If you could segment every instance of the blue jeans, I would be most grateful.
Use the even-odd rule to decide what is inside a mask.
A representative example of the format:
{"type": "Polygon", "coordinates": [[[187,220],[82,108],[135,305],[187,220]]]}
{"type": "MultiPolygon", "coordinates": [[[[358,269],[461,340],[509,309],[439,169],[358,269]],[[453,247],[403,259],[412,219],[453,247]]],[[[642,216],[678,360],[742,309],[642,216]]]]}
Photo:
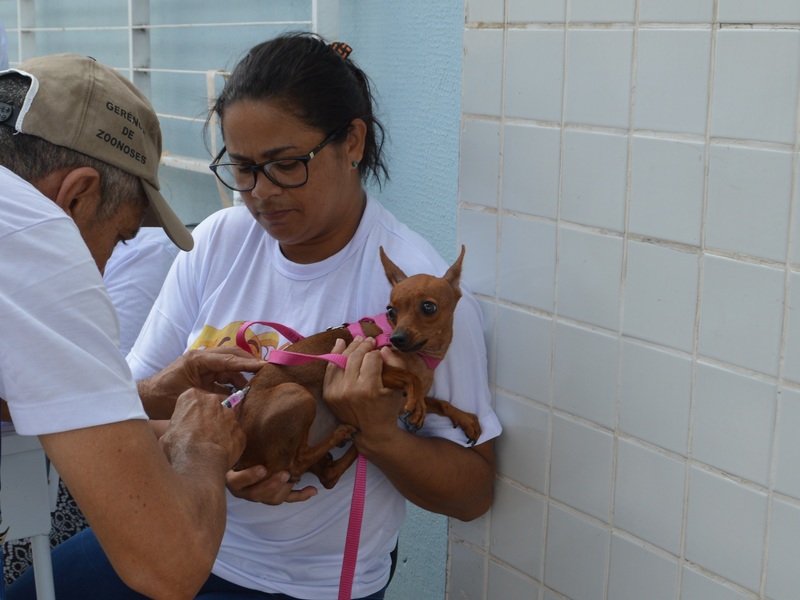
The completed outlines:
{"type": "MultiPolygon", "coordinates": [[[[52,556],[56,598],[60,600],[147,600],[147,597],[128,588],[116,574],[91,529],[87,529],[61,544],[53,550],[52,556]]],[[[266,593],[242,587],[211,574],[195,598],[203,600],[299,600],[283,594],[266,593]]],[[[6,600],[36,600],[36,594],[32,568],[21,575],[6,591],[6,600]]],[[[361,600],[384,600],[385,588],[361,600]]]]}

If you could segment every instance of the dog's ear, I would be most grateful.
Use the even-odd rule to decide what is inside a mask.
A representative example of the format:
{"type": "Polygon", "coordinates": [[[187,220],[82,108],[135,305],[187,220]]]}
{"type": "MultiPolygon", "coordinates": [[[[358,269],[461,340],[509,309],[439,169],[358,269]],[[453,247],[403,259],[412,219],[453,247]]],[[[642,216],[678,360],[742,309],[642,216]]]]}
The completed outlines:
{"type": "Polygon", "coordinates": [[[449,268],[443,277],[447,281],[448,281],[456,293],[460,296],[460,278],[462,270],[462,264],[465,253],[465,246],[462,245],[460,254],[456,261],[449,268]]]}
{"type": "Polygon", "coordinates": [[[388,281],[393,287],[401,281],[407,278],[407,275],[388,258],[382,246],[379,248],[381,261],[383,265],[388,281]]]}

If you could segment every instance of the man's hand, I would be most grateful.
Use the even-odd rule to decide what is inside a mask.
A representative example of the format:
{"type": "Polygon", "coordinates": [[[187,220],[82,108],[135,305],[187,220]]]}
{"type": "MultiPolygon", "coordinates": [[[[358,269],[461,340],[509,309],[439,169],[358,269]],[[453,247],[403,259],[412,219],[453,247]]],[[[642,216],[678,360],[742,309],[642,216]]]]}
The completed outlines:
{"type": "Polygon", "coordinates": [[[239,425],[235,412],[221,405],[226,396],[206,392],[196,389],[189,389],[178,398],[173,415],[165,432],[160,438],[161,445],[174,469],[187,476],[187,466],[195,470],[202,461],[197,460],[198,455],[205,455],[209,467],[213,467],[215,462],[223,469],[230,469],[238,460],[246,446],[246,436],[239,425]]]}
{"type": "Polygon", "coordinates": [[[265,363],[239,348],[213,348],[202,350],[191,350],[177,359],[160,372],[138,383],[139,394],[148,415],[153,419],[170,419],[178,396],[190,388],[198,388],[206,391],[228,395],[230,391],[224,384],[230,384],[240,390],[248,382],[242,372],[256,373],[265,363]]]}

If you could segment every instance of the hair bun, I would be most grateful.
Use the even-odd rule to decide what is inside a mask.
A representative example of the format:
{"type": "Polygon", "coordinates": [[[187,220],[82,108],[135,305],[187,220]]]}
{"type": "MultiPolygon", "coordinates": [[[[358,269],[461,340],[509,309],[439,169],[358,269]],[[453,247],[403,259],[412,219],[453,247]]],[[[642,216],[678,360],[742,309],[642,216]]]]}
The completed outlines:
{"type": "Polygon", "coordinates": [[[330,48],[347,60],[352,51],[352,47],[347,44],[343,42],[334,42],[330,44],[330,48]]]}

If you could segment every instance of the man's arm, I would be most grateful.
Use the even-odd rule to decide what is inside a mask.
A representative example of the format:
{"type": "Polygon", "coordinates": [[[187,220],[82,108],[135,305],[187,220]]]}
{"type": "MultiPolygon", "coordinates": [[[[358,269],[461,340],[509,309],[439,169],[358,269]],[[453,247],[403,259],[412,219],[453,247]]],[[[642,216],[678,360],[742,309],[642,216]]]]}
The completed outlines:
{"type": "Polygon", "coordinates": [[[132,588],[153,598],[192,598],[207,578],[219,547],[225,526],[225,473],[237,460],[246,443],[233,412],[221,406],[220,395],[191,390],[179,398],[172,422],[159,443],[145,420],[135,420],[40,436],[42,445],[88,520],[117,573],[132,588]]]}
{"type": "Polygon", "coordinates": [[[222,384],[229,384],[241,390],[248,382],[242,372],[256,373],[265,363],[239,348],[221,347],[201,350],[190,350],[159,372],[148,378],[137,382],[138,392],[148,416],[152,419],[169,419],[172,415],[177,397],[189,387],[195,387],[209,392],[229,394],[231,390],[222,384]]]}

